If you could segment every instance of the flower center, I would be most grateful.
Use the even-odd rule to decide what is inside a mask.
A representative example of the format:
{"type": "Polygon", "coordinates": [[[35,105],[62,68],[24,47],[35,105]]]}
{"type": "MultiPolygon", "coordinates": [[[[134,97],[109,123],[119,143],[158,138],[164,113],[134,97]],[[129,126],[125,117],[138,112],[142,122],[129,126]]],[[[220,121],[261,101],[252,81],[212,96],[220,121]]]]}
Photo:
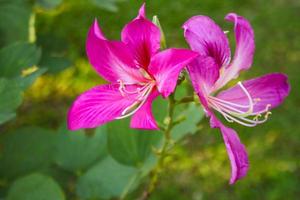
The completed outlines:
{"type": "Polygon", "coordinates": [[[262,116],[259,112],[258,114],[254,113],[254,105],[262,99],[258,98],[253,99],[248,91],[243,85],[240,81],[238,84],[242,90],[245,94],[248,100],[248,105],[244,105],[235,103],[211,96],[208,96],[208,102],[210,106],[222,114],[227,121],[232,123],[235,122],[245,126],[252,127],[256,126],[258,124],[264,123],[268,118],[271,113],[269,109],[271,106],[271,104],[267,104],[265,110],[261,113],[265,113],[265,114],[262,119],[262,116]],[[250,116],[254,116],[251,120],[250,116]]]}
{"type": "Polygon", "coordinates": [[[154,86],[155,86],[155,82],[153,81],[148,82],[141,85],[141,87],[139,87],[134,90],[130,91],[126,89],[126,85],[127,86],[131,84],[125,84],[122,80],[118,80],[119,85],[120,83],[119,90],[120,92],[123,97],[130,96],[134,95],[135,101],[131,105],[127,107],[122,111],[121,116],[116,118],[117,119],[122,119],[130,116],[137,112],[144,104],[151,93],[154,86]]]}

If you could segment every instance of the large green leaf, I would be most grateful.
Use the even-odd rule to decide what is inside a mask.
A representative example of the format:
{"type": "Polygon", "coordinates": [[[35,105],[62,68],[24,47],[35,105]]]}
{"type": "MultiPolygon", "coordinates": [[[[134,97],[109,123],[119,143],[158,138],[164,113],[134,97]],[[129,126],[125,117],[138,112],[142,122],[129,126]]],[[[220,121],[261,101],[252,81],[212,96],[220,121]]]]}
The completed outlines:
{"type": "Polygon", "coordinates": [[[65,196],[62,190],[58,184],[50,177],[43,175],[44,174],[34,173],[36,174],[31,174],[24,177],[18,179],[14,182],[9,190],[8,195],[6,199],[9,200],[64,200],[65,196]]]}
{"type": "Polygon", "coordinates": [[[5,47],[0,50],[0,76],[3,77],[15,77],[21,75],[22,70],[35,65],[37,64],[40,58],[41,54],[41,50],[38,48],[33,44],[28,43],[24,42],[19,42],[5,47]]]}
{"type": "Polygon", "coordinates": [[[20,76],[14,79],[19,83],[19,85],[22,90],[26,90],[29,86],[31,86],[38,77],[44,74],[47,70],[46,68],[40,68],[38,69],[32,73],[25,76],[20,76]]]}
{"type": "Polygon", "coordinates": [[[0,176],[10,178],[25,174],[34,170],[45,168],[53,161],[53,153],[54,145],[56,142],[56,135],[54,132],[40,128],[34,127],[26,127],[10,132],[1,135],[0,140],[1,150],[0,155],[0,176]]]}
{"type": "Polygon", "coordinates": [[[20,86],[18,82],[13,80],[9,80],[4,78],[0,78],[0,124],[1,124],[15,117],[15,111],[22,101],[22,91],[20,86]]]}
{"type": "Polygon", "coordinates": [[[31,14],[31,9],[28,3],[28,1],[24,0],[1,0],[0,3],[0,38],[0,44],[8,44],[12,42],[19,41],[27,41],[28,39],[28,30],[30,14],[31,14]]]}
{"type": "Polygon", "coordinates": [[[111,155],[118,161],[123,164],[133,166],[137,166],[141,165],[147,159],[151,152],[153,146],[157,145],[161,138],[161,133],[157,131],[149,131],[133,129],[129,128],[129,119],[123,119],[112,122],[108,124],[108,149],[111,155]]]}
{"type": "Polygon", "coordinates": [[[65,169],[75,171],[82,170],[88,167],[96,161],[103,157],[106,153],[106,126],[102,126],[96,130],[96,132],[92,135],[88,135],[83,132],[85,131],[79,131],[73,132],[69,131],[64,127],[60,129],[56,146],[55,159],[57,164],[65,169]]]}
{"type": "Polygon", "coordinates": [[[83,199],[95,199],[99,198],[108,199],[114,197],[119,197],[123,195],[135,187],[137,182],[139,171],[135,168],[123,165],[119,163],[112,158],[108,157],[98,163],[90,169],[82,176],[79,179],[77,187],[77,194],[83,199]]]}
{"type": "Polygon", "coordinates": [[[46,68],[48,73],[57,73],[65,69],[71,65],[71,63],[68,59],[61,57],[47,56],[42,58],[40,63],[39,64],[40,67],[42,68],[46,68]]]}
{"type": "Polygon", "coordinates": [[[196,132],[197,130],[197,123],[203,118],[204,114],[201,108],[200,107],[195,105],[195,103],[190,103],[187,108],[186,106],[184,110],[182,109],[184,108],[177,108],[184,111],[181,112],[181,114],[177,115],[176,118],[182,120],[178,125],[173,128],[172,134],[172,138],[177,141],[184,137],[184,136],[188,134],[192,134],[196,132]]]}

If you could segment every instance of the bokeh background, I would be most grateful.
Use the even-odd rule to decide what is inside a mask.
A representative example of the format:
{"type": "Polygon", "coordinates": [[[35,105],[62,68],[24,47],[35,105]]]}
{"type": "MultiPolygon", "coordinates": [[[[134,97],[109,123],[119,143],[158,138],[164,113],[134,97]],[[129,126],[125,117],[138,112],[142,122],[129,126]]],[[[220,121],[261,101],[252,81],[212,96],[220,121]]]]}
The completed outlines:
{"type": "MultiPolygon", "coordinates": [[[[91,171],[88,176],[84,173],[100,159],[104,153],[102,139],[88,140],[88,134],[94,135],[93,131],[73,133],[67,131],[64,125],[68,108],[77,95],[91,87],[105,82],[91,69],[85,54],[85,42],[88,29],[96,17],[106,36],[111,39],[119,40],[122,27],[135,17],[143,1],[131,0],[39,0],[35,1],[19,0],[0,0],[0,65],[0,78],[0,122],[0,199],[41,199],[37,193],[35,198],[27,194],[35,188],[47,194],[45,199],[59,200],[64,199],[76,200],[83,199],[97,200],[123,195],[100,195],[106,192],[96,190],[120,183],[123,176],[105,179],[105,171],[100,172],[100,183],[91,171]],[[22,67],[36,66],[22,72],[22,76],[19,77],[21,67],[16,68],[23,61],[27,65],[22,67]],[[59,140],[46,136],[49,131],[51,135],[60,134],[59,140]],[[36,45],[14,43],[28,40],[36,45]],[[53,151],[62,153],[56,155],[54,165],[52,161],[53,151]],[[86,178],[78,185],[78,180],[82,175],[86,178]],[[20,60],[24,54],[28,54],[27,59],[20,60]],[[21,82],[24,87],[14,86],[21,82]],[[55,148],[49,145],[53,141],[55,148]]],[[[249,71],[242,73],[240,79],[246,79],[272,72],[282,72],[287,74],[292,87],[291,93],[282,106],[275,109],[270,119],[265,124],[252,128],[243,127],[238,125],[234,126],[248,150],[251,165],[248,176],[231,187],[228,183],[230,172],[230,166],[221,136],[218,131],[209,128],[207,119],[203,118],[198,124],[196,133],[181,138],[168,160],[150,200],[201,200],[238,199],[295,200],[300,198],[300,75],[300,0],[222,0],[154,0],[146,2],[147,15],[150,20],[153,15],[157,15],[166,35],[168,46],[177,47],[187,47],[181,26],[187,19],[194,15],[209,15],[225,30],[229,31],[233,51],[234,43],[232,25],[224,21],[224,16],[231,11],[247,18],[251,23],[255,32],[256,48],[253,66],[249,71]]],[[[134,200],[141,195],[149,180],[146,175],[139,183],[125,198],[134,200]]],[[[126,125],[122,132],[131,132],[126,125]]],[[[115,151],[122,150],[116,143],[115,151]]],[[[199,108],[199,116],[204,115],[199,108]]],[[[123,169],[116,168],[116,173],[123,169]]],[[[95,135],[101,138],[103,134],[95,135]]]]}

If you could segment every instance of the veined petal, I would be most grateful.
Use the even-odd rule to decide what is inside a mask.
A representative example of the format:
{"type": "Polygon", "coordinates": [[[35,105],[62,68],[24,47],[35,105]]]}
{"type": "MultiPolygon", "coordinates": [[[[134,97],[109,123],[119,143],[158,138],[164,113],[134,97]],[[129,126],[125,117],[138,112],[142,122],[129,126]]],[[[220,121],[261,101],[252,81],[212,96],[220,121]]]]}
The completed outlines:
{"type": "Polygon", "coordinates": [[[126,47],[126,45],[121,42],[115,41],[110,41],[106,40],[98,25],[96,19],[94,23],[90,28],[88,36],[86,45],[86,49],[89,60],[91,64],[98,73],[105,79],[112,82],[116,82],[117,80],[121,80],[127,83],[133,83],[142,82],[144,79],[138,68],[136,66],[134,62],[133,57],[126,47]]]}
{"type": "Polygon", "coordinates": [[[160,31],[158,27],[149,20],[145,18],[145,9],[143,4],[139,12],[138,17],[129,23],[123,28],[122,33],[122,40],[129,48],[134,56],[135,61],[138,66],[147,70],[151,57],[156,53],[157,53],[160,47],[160,31]]]}
{"type": "Polygon", "coordinates": [[[234,13],[229,13],[225,18],[226,20],[234,23],[234,29],[236,41],[236,48],[234,58],[232,62],[229,66],[224,68],[220,78],[221,79],[217,81],[217,84],[216,89],[218,89],[225,85],[226,83],[235,78],[237,78],[241,70],[246,70],[250,68],[252,64],[255,47],[254,38],[254,33],[252,28],[249,22],[244,18],[234,13]]]}
{"type": "Polygon", "coordinates": [[[167,97],[174,91],[180,71],[190,62],[198,56],[198,53],[189,50],[181,49],[167,49],[155,55],[151,60],[148,72],[153,76],[156,81],[156,85],[159,91],[163,97],[167,97]]]}
{"type": "Polygon", "coordinates": [[[224,125],[212,114],[211,117],[211,126],[214,128],[219,128],[222,134],[223,138],[227,151],[231,165],[231,173],[230,184],[233,184],[238,180],[244,177],[247,173],[249,168],[249,164],[248,157],[245,147],[241,142],[237,134],[233,129],[229,128],[224,125]]]}
{"type": "Polygon", "coordinates": [[[207,57],[199,56],[199,57],[190,62],[187,67],[187,70],[189,74],[192,83],[195,90],[196,91],[202,90],[205,94],[209,94],[211,92],[211,88],[213,87],[215,82],[219,77],[219,69],[218,65],[212,57],[207,57]]]}
{"type": "Polygon", "coordinates": [[[132,117],[130,125],[131,128],[142,129],[153,130],[157,130],[159,129],[154,117],[152,113],[152,103],[155,98],[159,95],[158,91],[155,89],[154,89],[144,104],[132,117]]]}
{"type": "MultiPolygon", "coordinates": [[[[109,85],[103,85],[95,87],[85,92],[78,97],[74,102],[68,113],[68,128],[71,130],[75,130],[83,128],[92,128],[96,127],[120,117],[125,108],[133,104],[136,100],[136,94],[122,96],[118,84],[113,84],[109,85]]],[[[132,90],[136,90],[137,86],[130,86],[132,90]]]]}
{"type": "Polygon", "coordinates": [[[208,17],[204,16],[195,16],[191,18],[186,22],[185,22],[183,26],[185,39],[186,39],[192,50],[194,50],[204,57],[208,56],[213,58],[220,68],[225,65],[226,67],[230,61],[230,49],[228,40],[226,36],[222,30],[213,20],[208,17]]]}
{"type": "MultiPolygon", "coordinates": [[[[242,82],[242,84],[246,89],[249,93],[254,102],[254,107],[252,115],[263,113],[267,111],[266,109],[270,109],[275,107],[281,104],[288,95],[290,90],[290,86],[288,82],[287,76],[285,74],[277,73],[272,73],[263,76],[242,82]]],[[[217,96],[217,98],[233,103],[246,106],[249,105],[249,100],[244,91],[238,85],[221,92],[217,96]]]]}

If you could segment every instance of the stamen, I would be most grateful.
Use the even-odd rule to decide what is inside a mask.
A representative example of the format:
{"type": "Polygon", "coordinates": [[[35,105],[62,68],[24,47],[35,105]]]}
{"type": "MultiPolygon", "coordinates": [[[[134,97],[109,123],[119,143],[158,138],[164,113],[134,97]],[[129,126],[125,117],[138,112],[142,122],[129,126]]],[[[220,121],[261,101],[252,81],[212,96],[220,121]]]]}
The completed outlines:
{"type": "Polygon", "coordinates": [[[156,85],[152,82],[150,82],[141,88],[139,88],[133,93],[137,93],[139,94],[136,98],[137,100],[131,105],[127,107],[122,111],[121,116],[116,118],[117,119],[122,119],[132,115],[138,111],[144,104],[148,98],[151,93],[153,88],[156,85]],[[129,110],[134,109],[131,111],[129,110]],[[137,108],[134,108],[135,107],[137,108]]]}

